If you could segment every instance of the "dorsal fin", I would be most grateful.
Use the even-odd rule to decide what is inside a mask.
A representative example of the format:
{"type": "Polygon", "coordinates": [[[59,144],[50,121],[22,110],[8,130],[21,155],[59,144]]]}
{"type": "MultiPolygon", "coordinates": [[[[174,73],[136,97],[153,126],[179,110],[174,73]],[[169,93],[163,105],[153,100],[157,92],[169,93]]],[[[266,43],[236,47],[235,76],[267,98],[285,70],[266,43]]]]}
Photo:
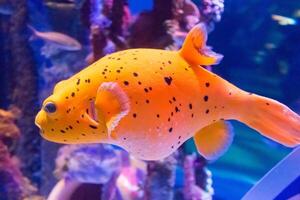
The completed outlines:
{"type": "Polygon", "coordinates": [[[206,66],[211,65],[215,65],[219,63],[223,57],[221,54],[218,54],[212,51],[211,47],[206,46],[207,37],[207,33],[206,26],[201,23],[192,28],[192,29],[188,34],[181,49],[180,48],[179,54],[189,63],[193,65],[204,65],[206,66]]]}

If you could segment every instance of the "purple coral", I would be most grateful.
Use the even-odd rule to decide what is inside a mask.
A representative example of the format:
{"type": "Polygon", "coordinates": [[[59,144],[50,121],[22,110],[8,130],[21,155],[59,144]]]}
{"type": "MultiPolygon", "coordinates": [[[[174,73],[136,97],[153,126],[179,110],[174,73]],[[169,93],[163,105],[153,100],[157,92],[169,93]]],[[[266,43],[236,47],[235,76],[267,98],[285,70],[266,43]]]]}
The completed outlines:
{"type": "Polygon", "coordinates": [[[211,31],[214,29],[214,25],[215,23],[220,21],[221,20],[221,16],[224,11],[224,0],[202,0],[202,4],[200,10],[201,15],[200,20],[202,22],[203,22],[209,27],[209,31],[211,31]]]}
{"type": "Polygon", "coordinates": [[[212,181],[211,180],[211,175],[209,171],[207,170],[204,172],[207,177],[201,178],[206,182],[203,184],[205,189],[204,189],[197,184],[197,178],[195,174],[195,170],[197,173],[197,168],[200,168],[203,172],[203,166],[204,168],[203,162],[200,166],[199,164],[199,160],[198,162],[196,156],[197,155],[193,154],[185,157],[184,164],[184,173],[185,177],[184,186],[184,198],[187,200],[191,200],[189,199],[195,200],[199,200],[208,199],[206,200],[212,199],[213,191],[212,187],[211,186],[212,181]]]}
{"type": "Polygon", "coordinates": [[[111,178],[112,174],[120,170],[121,164],[121,160],[118,151],[114,149],[111,145],[97,144],[92,145],[67,145],[63,147],[59,151],[58,156],[56,160],[56,166],[55,175],[59,178],[63,178],[83,183],[106,183],[111,178]]]}

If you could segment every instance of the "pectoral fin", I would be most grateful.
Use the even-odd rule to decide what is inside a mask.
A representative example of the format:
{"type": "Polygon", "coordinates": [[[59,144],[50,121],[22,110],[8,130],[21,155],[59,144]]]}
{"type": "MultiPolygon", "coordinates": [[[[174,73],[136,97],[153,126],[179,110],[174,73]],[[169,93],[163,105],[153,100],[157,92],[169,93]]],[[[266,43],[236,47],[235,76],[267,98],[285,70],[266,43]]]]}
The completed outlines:
{"type": "Polygon", "coordinates": [[[198,151],[202,156],[209,160],[212,160],[216,159],[226,152],[232,142],[234,134],[233,135],[232,127],[229,122],[227,122],[222,120],[208,126],[204,128],[197,132],[194,136],[194,141],[198,151]]]}
{"type": "Polygon", "coordinates": [[[127,95],[123,89],[115,82],[103,82],[98,89],[97,94],[95,101],[95,106],[97,110],[98,118],[99,120],[103,120],[106,124],[108,133],[108,135],[113,138],[117,137],[112,133],[117,126],[122,118],[127,115],[130,109],[130,105],[128,96],[127,95]]]}

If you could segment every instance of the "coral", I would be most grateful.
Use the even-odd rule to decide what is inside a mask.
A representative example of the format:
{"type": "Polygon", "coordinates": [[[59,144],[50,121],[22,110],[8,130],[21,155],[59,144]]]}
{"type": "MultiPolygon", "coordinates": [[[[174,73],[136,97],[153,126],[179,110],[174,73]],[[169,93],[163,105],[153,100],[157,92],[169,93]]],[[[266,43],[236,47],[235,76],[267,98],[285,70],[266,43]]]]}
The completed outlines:
{"type": "Polygon", "coordinates": [[[149,161],[148,164],[147,174],[145,186],[145,199],[148,200],[154,199],[157,200],[172,200],[174,196],[173,191],[174,190],[175,172],[176,161],[173,156],[169,156],[169,157],[161,161],[149,161]]]}
{"type": "Polygon", "coordinates": [[[195,153],[191,155],[187,155],[185,158],[184,163],[184,173],[185,177],[184,186],[184,198],[187,200],[194,199],[192,200],[212,199],[213,191],[211,187],[211,181],[210,177],[207,177],[209,172],[203,173],[204,172],[200,172],[204,170],[203,160],[202,162],[198,159],[197,161],[195,153]],[[201,177],[200,179],[201,183],[201,186],[197,185],[200,183],[197,184],[197,178],[195,174],[200,175],[206,174],[206,177],[201,177]],[[210,184],[207,183],[210,182],[210,184]],[[200,169],[201,171],[198,170],[200,169]]]}
{"type": "MultiPolygon", "coordinates": [[[[8,146],[4,142],[10,144],[20,137],[20,132],[18,128],[15,124],[16,118],[20,115],[20,111],[16,107],[12,107],[11,111],[0,110],[0,199],[5,199],[10,200],[30,198],[36,194],[37,190],[30,182],[27,178],[23,176],[22,172],[20,171],[18,163],[20,162],[18,158],[14,156],[11,156],[8,146]],[[11,142],[7,142],[10,140],[11,142]]],[[[37,196],[35,197],[42,198],[37,196]]]]}
{"type": "Polygon", "coordinates": [[[215,23],[220,21],[221,20],[221,16],[224,11],[224,0],[202,0],[201,9],[200,8],[201,17],[201,21],[205,23],[208,27],[209,32],[213,30],[214,29],[214,25],[215,23]]]}
{"type": "Polygon", "coordinates": [[[38,133],[37,127],[32,123],[38,110],[38,103],[37,69],[34,62],[32,52],[28,42],[29,37],[26,32],[28,22],[27,19],[27,0],[9,0],[13,8],[14,12],[10,19],[9,35],[10,47],[9,51],[11,55],[10,71],[11,91],[9,91],[11,103],[17,106],[22,112],[22,117],[17,122],[18,126],[22,132],[22,136],[19,141],[18,150],[18,154],[22,162],[22,168],[26,174],[36,183],[40,183],[40,176],[38,173],[41,168],[40,146],[41,138],[37,137],[38,133]]]}
{"type": "Polygon", "coordinates": [[[65,178],[63,179],[71,180],[83,183],[95,183],[102,184],[107,182],[111,178],[112,174],[118,172],[121,166],[121,162],[118,151],[113,148],[112,146],[108,145],[98,144],[93,145],[68,145],[64,146],[59,150],[58,155],[56,161],[56,166],[55,173],[56,177],[60,179],[65,178]]]}
{"type": "Polygon", "coordinates": [[[15,140],[13,139],[18,139],[20,136],[20,132],[19,128],[15,125],[15,121],[18,117],[20,114],[20,110],[16,107],[12,107],[10,111],[7,111],[0,109],[0,140],[10,139],[15,140]]]}

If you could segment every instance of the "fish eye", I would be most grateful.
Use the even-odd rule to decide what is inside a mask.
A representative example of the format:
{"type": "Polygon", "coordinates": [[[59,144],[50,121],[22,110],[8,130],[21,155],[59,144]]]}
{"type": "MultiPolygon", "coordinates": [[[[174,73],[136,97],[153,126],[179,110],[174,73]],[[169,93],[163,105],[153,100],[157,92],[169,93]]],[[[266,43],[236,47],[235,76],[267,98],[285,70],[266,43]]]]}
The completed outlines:
{"type": "Polygon", "coordinates": [[[45,104],[47,105],[44,106],[44,111],[48,113],[52,113],[56,112],[56,106],[53,102],[49,102],[45,104]]]}

